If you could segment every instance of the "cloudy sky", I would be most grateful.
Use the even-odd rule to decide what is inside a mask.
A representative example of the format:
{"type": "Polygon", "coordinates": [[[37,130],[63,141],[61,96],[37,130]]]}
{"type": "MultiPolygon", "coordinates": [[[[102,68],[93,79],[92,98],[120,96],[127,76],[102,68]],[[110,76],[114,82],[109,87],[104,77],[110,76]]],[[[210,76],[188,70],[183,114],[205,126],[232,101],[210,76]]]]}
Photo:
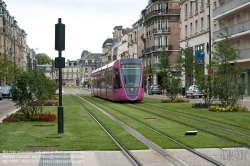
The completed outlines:
{"type": "Polygon", "coordinates": [[[79,59],[83,50],[87,50],[93,53],[102,53],[102,44],[108,37],[112,37],[113,27],[122,25],[123,28],[130,27],[139,19],[141,11],[146,8],[149,0],[108,0],[110,1],[102,0],[5,0],[9,12],[11,16],[14,16],[19,27],[27,33],[27,43],[30,48],[38,49],[35,53],[45,53],[52,58],[57,57],[58,56],[58,52],[54,50],[55,36],[55,26],[58,22],[58,18],[62,18],[62,23],[66,25],[65,49],[62,53],[62,55],[66,60],[69,59],[74,60],[79,59]]]}

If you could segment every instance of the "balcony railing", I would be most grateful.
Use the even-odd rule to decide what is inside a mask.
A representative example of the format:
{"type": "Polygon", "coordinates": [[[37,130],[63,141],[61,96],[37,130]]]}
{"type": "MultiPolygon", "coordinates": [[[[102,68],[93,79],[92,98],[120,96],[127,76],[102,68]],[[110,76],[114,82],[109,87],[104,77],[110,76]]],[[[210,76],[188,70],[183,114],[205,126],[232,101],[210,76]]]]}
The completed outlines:
{"type": "Polygon", "coordinates": [[[178,9],[173,9],[165,10],[167,9],[162,9],[160,10],[156,10],[149,12],[151,13],[146,14],[145,19],[146,20],[153,16],[165,14],[180,14],[180,10],[178,9]]]}
{"type": "Polygon", "coordinates": [[[157,51],[163,51],[163,47],[165,47],[165,50],[168,51],[172,51],[173,49],[172,50],[172,45],[157,45],[159,46],[155,46],[149,47],[144,50],[143,49],[143,53],[146,53],[144,54],[157,51]]]}
{"type": "Polygon", "coordinates": [[[249,0],[233,0],[220,6],[214,9],[213,10],[213,17],[215,17],[226,12],[235,8],[244,4],[245,3],[249,3],[249,0]]]}
{"type": "MultiPolygon", "coordinates": [[[[228,27],[228,31],[230,36],[233,35],[249,30],[250,30],[250,20],[248,20],[248,21],[240,23],[241,24],[238,24],[228,27]]],[[[220,38],[218,37],[220,33],[221,33],[225,34],[224,30],[220,30],[218,31],[217,31],[213,33],[213,37],[215,40],[220,38]]]]}
{"type": "Polygon", "coordinates": [[[244,49],[240,50],[239,58],[237,58],[238,60],[245,59],[249,59],[250,58],[249,54],[250,50],[250,48],[246,49],[244,49]]]}
{"type": "Polygon", "coordinates": [[[171,28],[169,27],[164,28],[166,29],[162,28],[160,31],[158,28],[154,28],[153,31],[153,33],[170,33],[171,28]]]}

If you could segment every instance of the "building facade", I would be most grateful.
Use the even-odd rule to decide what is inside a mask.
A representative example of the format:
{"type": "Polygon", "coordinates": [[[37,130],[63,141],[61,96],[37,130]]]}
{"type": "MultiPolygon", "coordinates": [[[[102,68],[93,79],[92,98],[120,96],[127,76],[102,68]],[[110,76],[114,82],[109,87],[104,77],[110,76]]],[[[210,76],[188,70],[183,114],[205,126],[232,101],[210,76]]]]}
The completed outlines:
{"type": "MultiPolygon", "coordinates": [[[[160,54],[164,48],[169,56],[170,62],[173,67],[177,65],[177,60],[179,53],[180,43],[179,39],[180,35],[180,31],[179,24],[180,17],[179,0],[149,0],[149,2],[145,9],[141,13],[143,20],[144,33],[141,37],[144,43],[143,52],[143,60],[145,67],[149,68],[149,72],[147,74],[147,80],[149,80],[148,84],[162,84],[162,78],[157,74],[152,72],[152,68],[155,68],[160,61],[160,54]]],[[[178,72],[177,75],[181,75],[178,72]]]]}
{"type": "MultiPolygon", "coordinates": [[[[8,59],[13,62],[13,63],[19,67],[21,67],[25,70],[29,68],[27,67],[32,67],[34,70],[34,63],[35,55],[33,50],[29,48],[26,41],[27,41],[27,35],[25,31],[18,26],[17,22],[14,17],[10,15],[9,11],[7,9],[7,4],[1,0],[0,1],[0,53],[2,54],[6,54],[8,59]]],[[[0,80],[0,85],[4,85],[7,83],[3,80],[0,80]]]]}
{"type": "Polygon", "coordinates": [[[91,77],[91,72],[100,67],[101,67],[102,58],[102,54],[100,53],[92,53],[84,49],[81,55],[81,59],[79,61],[80,77],[80,81],[79,79],[80,84],[86,85],[86,84],[90,83],[91,77]]]}
{"type": "Polygon", "coordinates": [[[250,1],[248,0],[213,0],[212,2],[213,8],[212,13],[213,31],[212,35],[215,42],[224,42],[218,37],[219,33],[223,32],[222,27],[220,23],[222,22],[227,26],[231,41],[233,41],[234,45],[240,52],[239,57],[234,61],[230,63],[237,67],[243,67],[244,71],[241,76],[241,78],[246,84],[245,91],[244,95],[250,95],[250,1]]]}
{"type": "MultiPolygon", "coordinates": [[[[202,0],[198,0],[194,2],[193,2],[189,0],[181,0],[179,4],[180,4],[181,15],[180,22],[180,47],[187,49],[189,49],[192,53],[192,55],[195,55],[195,58],[199,58],[199,64],[201,65],[205,65],[205,66],[209,64],[209,51],[208,53],[209,47],[209,21],[210,23],[209,14],[209,8],[211,13],[211,8],[207,2],[208,1],[202,0]]],[[[183,86],[187,89],[189,86],[194,84],[194,79],[192,76],[193,74],[186,71],[185,71],[182,76],[182,80],[183,86]]],[[[208,73],[207,69],[205,69],[204,73],[208,73]]]]}
{"type": "Polygon", "coordinates": [[[143,42],[141,38],[141,36],[143,33],[143,27],[142,23],[143,19],[141,18],[132,25],[132,27],[128,33],[128,45],[129,57],[132,58],[142,58],[142,51],[144,47],[143,42]]]}

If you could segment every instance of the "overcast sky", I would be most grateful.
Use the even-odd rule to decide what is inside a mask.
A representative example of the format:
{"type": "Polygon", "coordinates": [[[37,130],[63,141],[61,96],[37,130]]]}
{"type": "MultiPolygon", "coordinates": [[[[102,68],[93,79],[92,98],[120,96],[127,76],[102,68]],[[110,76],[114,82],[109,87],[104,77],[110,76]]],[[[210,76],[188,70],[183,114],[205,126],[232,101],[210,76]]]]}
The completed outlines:
{"type": "Polygon", "coordinates": [[[27,45],[31,48],[38,49],[35,53],[45,53],[52,58],[53,58],[58,56],[58,52],[54,50],[55,34],[55,26],[58,22],[58,18],[62,18],[62,23],[66,25],[65,50],[61,55],[67,59],[75,60],[79,59],[83,50],[87,50],[93,53],[102,53],[102,44],[108,37],[112,38],[112,34],[114,26],[123,26],[123,28],[129,27],[131,28],[134,23],[140,19],[141,11],[146,8],[149,0],[108,0],[110,1],[102,0],[5,0],[9,14],[14,17],[19,27],[27,33],[27,45]]]}

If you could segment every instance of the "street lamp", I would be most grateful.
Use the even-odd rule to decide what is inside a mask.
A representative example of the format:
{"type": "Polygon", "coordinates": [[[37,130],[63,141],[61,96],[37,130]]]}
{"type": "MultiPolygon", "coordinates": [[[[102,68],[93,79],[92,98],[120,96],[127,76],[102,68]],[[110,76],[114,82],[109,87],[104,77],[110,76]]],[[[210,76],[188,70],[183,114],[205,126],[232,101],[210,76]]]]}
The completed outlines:
{"type": "MultiPolygon", "coordinates": [[[[210,7],[211,5],[210,0],[208,0],[208,3],[199,2],[200,3],[206,4],[208,6],[209,14],[208,18],[209,22],[209,44],[207,46],[209,49],[206,50],[209,52],[209,69],[208,74],[211,74],[211,46],[212,48],[211,43],[211,22],[210,7]]],[[[197,1],[198,2],[198,0],[190,0],[190,2],[196,2],[197,1]]]]}

